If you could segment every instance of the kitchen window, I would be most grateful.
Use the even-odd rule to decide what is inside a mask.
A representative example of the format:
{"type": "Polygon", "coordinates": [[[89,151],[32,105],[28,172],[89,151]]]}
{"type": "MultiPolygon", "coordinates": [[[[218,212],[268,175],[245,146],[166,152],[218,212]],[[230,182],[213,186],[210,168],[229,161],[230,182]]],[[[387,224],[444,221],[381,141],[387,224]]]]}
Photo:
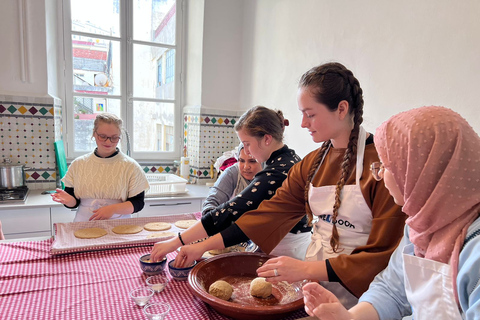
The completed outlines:
{"type": "Polygon", "coordinates": [[[128,134],[123,134],[120,146],[124,152],[128,151],[132,157],[140,161],[153,161],[175,159],[181,154],[183,133],[182,126],[181,81],[182,61],[181,48],[183,24],[183,0],[63,0],[64,8],[64,24],[66,92],[64,122],[66,124],[64,134],[67,145],[67,156],[72,159],[95,149],[95,142],[91,139],[94,119],[97,113],[106,112],[114,113],[122,118],[128,134]]]}

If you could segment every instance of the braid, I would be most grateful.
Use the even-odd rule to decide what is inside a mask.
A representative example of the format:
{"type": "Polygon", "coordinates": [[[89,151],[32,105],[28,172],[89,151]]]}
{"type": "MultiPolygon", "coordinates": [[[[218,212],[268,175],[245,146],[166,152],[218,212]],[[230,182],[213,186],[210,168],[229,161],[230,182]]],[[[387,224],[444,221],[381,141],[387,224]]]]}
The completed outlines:
{"type": "Polygon", "coordinates": [[[308,225],[311,226],[312,224],[313,219],[313,215],[309,205],[308,199],[309,187],[314,175],[316,170],[320,164],[321,161],[326,151],[329,147],[331,145],[331,141],[329,140],[323,143],[317,156],[307,176],[307,181],[305,185],[304,196],[308,220],[308,225]]]}
{"type": "Polygon", "coordinates": [[[333,223],[332,232],[332,236],[330,240],[330,244],[333,252],[338,252],[339,242],[339,236],[336,224],[339,208],[341,204],[340,196],[342,190],[356,163],[357,146],[359,134],[360,125],[363,121],[363,103],[362,90],[357,79],[355,78],[350,70],[345,70],[346,75],[341,76],[346,80],[351,89],[352,101],[353,103],[352,108],[354,111],[354,126],[351,132],[348,145],[344,155],[343,161],[341,165],[341,170],[342,170],[339,181],[337,183],[335,191],[335,202],[333,208],[332,225],[333,223]]]}

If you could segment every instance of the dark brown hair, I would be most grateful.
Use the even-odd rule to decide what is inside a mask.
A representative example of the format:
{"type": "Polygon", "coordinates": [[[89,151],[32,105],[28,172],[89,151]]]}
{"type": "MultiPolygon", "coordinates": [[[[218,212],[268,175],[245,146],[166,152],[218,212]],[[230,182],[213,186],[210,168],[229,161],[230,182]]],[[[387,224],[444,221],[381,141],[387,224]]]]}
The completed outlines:
{"type": "Polygon", "coordinates": [[[276,140],[280,142],[283,141],[283,135],[285,127],[288,123],[288,120],[284,119],[282,111],[278,110],[274,110],[261,106],[255,106],[244,113],[239,119],[234,128],[236,131],[245,130],[248,135],[258,138],[262,138],[267,134],[272,136],[276,140]]]}
{"type": "MultiPolygon", "coordinates": [[[[332,112],[337,110],[339,103],[344,100],[348,102],[349,106],[349,114],[353,116],[354,125],[349,138],[349,142],[341,164],[341,174],[336,186],[335,195],[335,202],[333,207],[332,224],[332,236],[330,242],[333,252],[338,252],[339,242],[339,236],[336,224],[339,208],[341,204],[340,195],[342,190],[356,163],[357,142],[359,134],[360,125],[363,121],[363,93],[358,80],[354,77],[353,73],[340,63],[328,63],[315,67],[303,74],[299,82],[299,88],[308,88],[314,96],[317,102],[325,105],[332,112]]],[[[331,145],[331,141],[329,140],[324,142],[313,165],[308,174],[305,189],[305,198],[309,223],[314,219],[310,208],[308,204],[308,194],[309,186],[316,170],[319,165],[325,153],[331,145]]]]}

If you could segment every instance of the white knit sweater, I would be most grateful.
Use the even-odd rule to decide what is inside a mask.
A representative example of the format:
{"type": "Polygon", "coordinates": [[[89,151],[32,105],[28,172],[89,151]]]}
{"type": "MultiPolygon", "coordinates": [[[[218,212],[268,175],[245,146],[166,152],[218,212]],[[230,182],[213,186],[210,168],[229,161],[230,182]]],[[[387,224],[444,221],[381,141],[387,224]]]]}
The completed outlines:
{"type": "Polygon", "coordinates": [[[144,172],[138,163],[133,159],[120,152],[112,158],[99,158],[92,152],[76,159],[71,163],[65,176],[62,180],[66,187],[74,187],[75,195],[78,199],[120,199],[125,202],[127,198],[132,197],[148,189],[149,185],[144,172]]]}

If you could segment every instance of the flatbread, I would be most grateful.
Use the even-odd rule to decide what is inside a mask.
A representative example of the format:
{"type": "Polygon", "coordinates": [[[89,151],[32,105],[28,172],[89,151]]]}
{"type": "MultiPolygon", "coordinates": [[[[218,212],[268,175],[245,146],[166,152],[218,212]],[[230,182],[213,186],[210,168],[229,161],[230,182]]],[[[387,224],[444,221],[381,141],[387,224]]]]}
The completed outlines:
{"type": "Polygon", "coordinates": [[[153,238],[162,238],[175,236],[175,233],[173,232],[158,232],[154,233],[148,234],[146,238],[148,239],[153,238]]]}
{"type": "Polygon", "coordinates": [[[179,220],[175,222],[175,226],[179,227],[177,228],[187,229],[189,228],[198,222],[198,220],[190,219],[192,220],[179,220]]]}
{"type": "Polygon", "coordinates": [[[150,231],[160,231],[167,230],[171,228],[171,224],[170,223],[162,222],[152,222],[144,225],[144,229],[150,231]]]}
{"type": "Polygon", "coordinates": [[[84,239],[92,239],[101,237],[106,235],[107,233],[108,232],[104,229],[98,228],[83,228],[85,229],[81,229],[74,232],[74,236],[77,238],[84,239]]]}
{"type": "Polygon", "coordinates": [[[135,225],[120,225],[113,228],[112,231],[117,234],[133,234],[141,232],[143,229],[142,227],[135,225]]]}

